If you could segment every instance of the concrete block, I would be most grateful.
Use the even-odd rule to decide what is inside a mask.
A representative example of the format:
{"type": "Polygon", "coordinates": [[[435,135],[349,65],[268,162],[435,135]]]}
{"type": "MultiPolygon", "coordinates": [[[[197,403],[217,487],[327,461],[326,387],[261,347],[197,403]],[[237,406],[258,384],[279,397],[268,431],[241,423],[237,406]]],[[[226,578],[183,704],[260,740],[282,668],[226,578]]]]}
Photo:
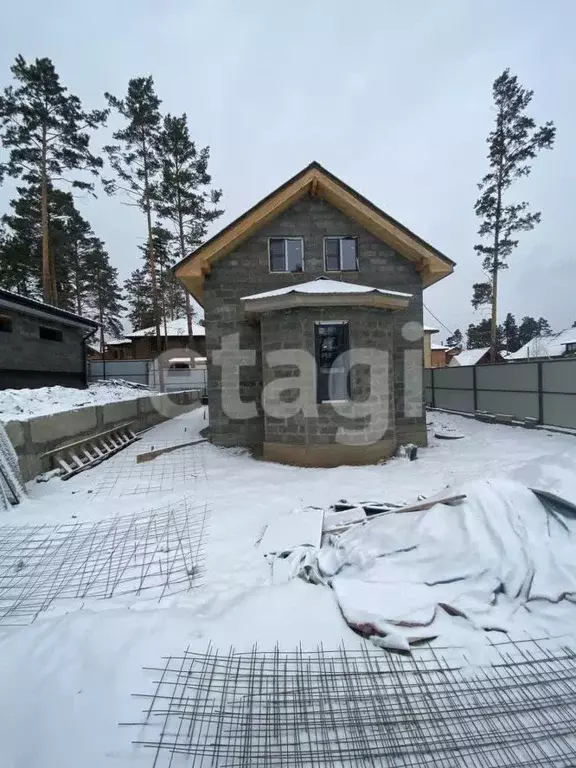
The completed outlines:
{"type": "Polygon", "coordinates": [[[30,419],[30,438],[33,445],[43,446],[45,450],[49,450],[54,443],[88,433],[96,430],[98,425],[97,407],[91,406],[83,408],[30,419]]]}
{"type": "Polygon", "coordinates": [[[17,449],[22,448],[26,443],[26,432],[27,422],[23,421],[11,421],[4,424],[8,436],[14,448],[17,449]]]}
{"type": "Polygon", "coordinates": [[[107,405],[100,406],[103,425],[107,426],[136,420],[138,416],[138,399],[134,399],[106,404],[107,405]]]}

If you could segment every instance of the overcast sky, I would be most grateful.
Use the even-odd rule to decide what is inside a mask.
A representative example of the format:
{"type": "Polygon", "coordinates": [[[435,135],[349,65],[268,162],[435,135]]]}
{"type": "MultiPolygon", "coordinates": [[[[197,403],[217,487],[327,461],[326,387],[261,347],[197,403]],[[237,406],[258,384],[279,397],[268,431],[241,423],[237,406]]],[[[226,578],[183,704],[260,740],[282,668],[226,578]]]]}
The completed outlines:
{"type": "MultiPolygon", "coordinates": [[[[531,177],[514,188],[514,195],[542,211],[542,224],[523,236],[501,281],[500,314],[546,316],[556,331],[576,321],[576,259],[572,225],[576,211],[576,58],[574,40],[576,5],[568,0],[485,0],[479,4],[460,0],[289,0],[101,0],[96,4],[71,0],[28,0],[3,4],[1,19],[0,87],[10,82],[9,68],[15,56],[52,58],[63,83],[90,108],[104,106],[104,90],[123,96],[130,77],[152,74],[165,112],[188,113],[194,140],[211,146],[211,170],[215,185],[223,189],[225,211],[217,230],[314,159],[319,162],[458,263],[454,274],[425,292],[425,304],[451,330],[479,319],[470,306],[472,283],[483,278],[474,247],[478,223],[473,212],[479,178],[487,171],[485,140],[492,126],[491,84],[506,66],[535,94],[530,110],[537,121],[554,120],[557,127],[556,148],[537,157],[531,177]]],[[[137,245],[144,241],[146,223],[140,213],[100,194],[98,200],[80,199],[79,206],[105,244],[123,279],[139,264],[137,245]]],[[[0,212],[5,211],[13,190],[9,183],[0,189],[0,212]]],[[[109,138],[104,131],[97,144],[109,138]]]]}

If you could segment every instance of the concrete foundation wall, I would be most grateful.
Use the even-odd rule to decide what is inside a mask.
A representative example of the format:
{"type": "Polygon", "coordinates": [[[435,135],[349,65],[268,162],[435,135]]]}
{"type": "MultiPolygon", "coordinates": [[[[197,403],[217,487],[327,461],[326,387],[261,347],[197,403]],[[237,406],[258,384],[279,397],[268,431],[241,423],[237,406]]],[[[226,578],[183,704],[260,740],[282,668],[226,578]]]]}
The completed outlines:
{"type": "Polygon", "coordinates": [[[97,406],[91,406],[26,420],[6,422],[5,427],[19,458],[23,480],[28,481],[51,468],[50,460],[42,455],[60,446],[110,429],[126,422],[133,422],[133,431],[138,432],[174,417],[185,411],[194,409],[200,405],[200,397],[198,392],[186,392],[148,396],[97,406]]]}

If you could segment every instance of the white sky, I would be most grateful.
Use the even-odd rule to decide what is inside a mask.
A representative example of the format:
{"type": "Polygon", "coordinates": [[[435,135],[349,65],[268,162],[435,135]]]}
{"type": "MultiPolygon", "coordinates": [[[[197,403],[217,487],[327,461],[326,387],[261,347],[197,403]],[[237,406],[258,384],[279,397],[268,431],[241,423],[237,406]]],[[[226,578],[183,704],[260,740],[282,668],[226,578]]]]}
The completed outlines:
{"type": "MultiPolygon", "coordinates": [[[[97,4],[66,0],[30,0],[3,6],[0,57],[0,87],[9,83],[9,67],[16,55],[52,57],[64,84],[91,108],[104,106],[104,90],[123,96],[129,77],[153,74],[164,112],[188,113],[197,145],[211,145],[214,184],[223,189],[225,213],[214,229],[218,229],[314,159],[457,262],[455,274],[425,292],[425,304],[451,329],[478,320],[470,305],[472,283],[483,278],[474,248],[478,223],[473,212],[479,178],[487,171],[485,139],[492,125],[491,83],[508,65],[523,85],[536,91],[530,110],[537,121],[554,120],[558,130],[556,148],[537,157],[532,175],[513,192],[542,212],[543,222],[533,233],[524,234],[502,279],[501,314],[546,316],[556,331],[576,321],[576,258],[571,228],[576,190],[576,58],[573,33],[576,6],[568,0],[543,3],[532,0],[488,0],[474,4],[460,0],[407,0],[292,0],[288,3],[263,0],[102,0],[97,4]]],[[[144,216],[101,193],[98,200],[82,199],[78,204],[106,245],[123,279],[137,266],[145,231],[144,216]]],[[[8,182],[0,191],[0,212],[5,211],[14,188],[8,182]]],[[[103,131],[97,143],[109,139],[103,131]]]]}

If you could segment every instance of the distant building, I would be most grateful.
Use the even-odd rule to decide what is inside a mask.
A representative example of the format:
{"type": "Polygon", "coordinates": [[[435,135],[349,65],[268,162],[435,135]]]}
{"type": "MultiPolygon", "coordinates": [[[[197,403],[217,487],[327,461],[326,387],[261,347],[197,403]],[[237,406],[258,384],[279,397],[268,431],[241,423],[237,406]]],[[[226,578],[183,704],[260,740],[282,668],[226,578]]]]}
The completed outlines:
{"type": "Polygon", "coordinates": [[[8,291],[0,288],[0,388],[33,388],[58,385],[73,387],[85,387],[87,383],[86,366],[86,342],[98,329],[97,323],[78,315],[8,291]]]}
{"type": "MultiPolygon", "coordinates": [[[[461,366],[468,366],[485,365],[491,363],[490,347],[464,350],[452,357],[452,358],[448,364],[450,367],[461,366]]],[[[498,352],[496,354],[496,363],[502,363],[506,362],[505,358],[498,352]]]]}
{"type": "Polygon", "coordinates": [[[448,366],[452,358],[458,355],[461,351],[460,347],[450,347],[438,344],[431,344],[431,358],[429,367],[434,368],[439,368],[448,366]]]}
{"type": "Polygon", "coordinates": [[[576,328],[572,327],[564,330],[556,334],[552,334],[548,336],[537,336],[518,350],[508,356],[508,360],[513,361],[531,359],[545,359],[553,357],[561,357],[570,356],[576,354],[576,328]]]}
{"type": "MultiPolygon", "coordinates": [[[[156,327],[150,327],[127,334],[125,338],[117,340],[108,340],[105,344],[105,357],[109,360],[144,359],[153,359],[162,351],[157,348],[156,327]]],[[[192,329],[193,335],[191,344],[189,344],[187,318],[180,318],[166,323],[166,336],[163,324],[161,328],[162,340],[166,350],[177,349],[190,349],[193,354],[192,357],[205,357],[205,327],[193,322],[192,329]]]]}

